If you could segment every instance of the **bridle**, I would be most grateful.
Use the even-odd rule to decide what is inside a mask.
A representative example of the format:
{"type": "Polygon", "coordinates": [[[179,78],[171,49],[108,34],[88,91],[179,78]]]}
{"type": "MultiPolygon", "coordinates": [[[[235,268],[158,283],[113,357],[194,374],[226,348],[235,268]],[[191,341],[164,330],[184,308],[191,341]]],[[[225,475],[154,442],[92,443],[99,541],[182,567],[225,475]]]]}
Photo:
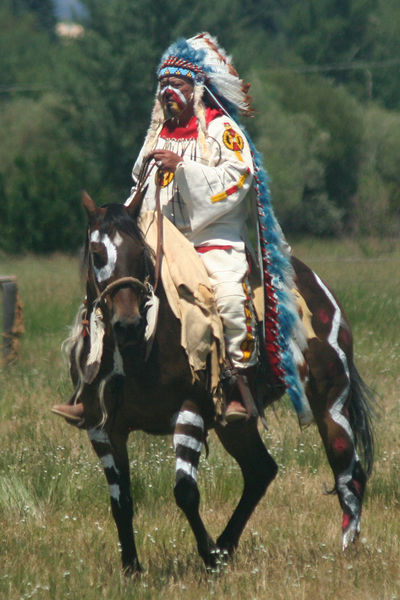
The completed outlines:
{"type": "Polygon", "coordinates": [[[146,295],[150,294],[152,290],[152,286],[149,282],[149,276],[146,276],[145,282],[143,282],[136,278],[131,276],[126,276],[118,279],[112,282],[105,287],[103,291],[100,292],[96,282],[95,282],[97,294],[95,301],[96,304],[101,304],[104,300],[105,296],[109,294],[117,288],[126,287],[130,287],[136,289],[138,289],[146,295]]]}
{"type": "Polygon", "coordinates": [[[92,273],[92,277],[91,278],[94,285],[96,296],[93,302],[93,307],[99,307],[103,304],[104,306],[106,296],[109,295],[116,290],[123,287],[129,287],[142,293],[147,298],[154,293],[154,289],[150,282],[150,275],[146,274],[144,281],[132,276],[123,276],[111,282],[102,290],[100,290],[98,283],[96,279],[93,261],[93,257],[90,251],[89,252],[90,269],[92,273]]]}

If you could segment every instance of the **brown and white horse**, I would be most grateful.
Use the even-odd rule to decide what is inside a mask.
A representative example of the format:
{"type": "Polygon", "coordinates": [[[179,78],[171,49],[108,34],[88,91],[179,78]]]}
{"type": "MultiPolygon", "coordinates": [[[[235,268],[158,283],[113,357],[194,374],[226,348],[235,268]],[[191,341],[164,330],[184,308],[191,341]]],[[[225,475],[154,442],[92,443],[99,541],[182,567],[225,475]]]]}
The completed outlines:
{"type": "MultiPolygon", "coordinates": [[[[122,567],[127,574],[140,570],[132,526],[133,511],[131,494],[127,439],[130,431],[139,430],[154,434],[172,434],[176,457],[176,479],[174,491],[177,504],[184,512],[194,533],[200,554],[206,566],[212,568],[235,550],[247,521],[277,472],[277,465],[262,442],[256,418],[223,425],[215,416],[214,406],[206,385],[206,373],[203,381],[193,381],[187,358],[180,344],[180,324],[171,310],[160,282],[157,291],[159,306],[158,324],[150,340],[146,332],[154,306],[154,268],[151,252],[137,225],[138,207],[134,202],[130,207],[114,204],[99,208],[84,194],[84,202],[89,224],[86,246],[87,284],[86,317],[91,323],[89,336],[80,323],[70,341],[71,371],[76,388],[71,401],[78,399],[84,404],[86,429],[94,449],[101,460],[108,483],[112,509],[122,549],[122,567]],[[197,471],[201,449],[206,440],[207,430],[213,427],[226,450],[239,464],[244,480],[243,494],[225,529],[215,542],[210,538],[199,513],[199,493],[197,483],[197,471]]],[[[353,362],[350,326],[333,292],[305,265],[293,257],[292,261],[298,288],[310,314],[310,325],[313,331],[304,354],[307,366],[306,393],[333,472],[336,492],[343,512],[342,545],[345,549],[359,534],[362,503],[367,478],[371,471],[373,459],[373,444],[369,392],[359,376],[353,362]]]]}

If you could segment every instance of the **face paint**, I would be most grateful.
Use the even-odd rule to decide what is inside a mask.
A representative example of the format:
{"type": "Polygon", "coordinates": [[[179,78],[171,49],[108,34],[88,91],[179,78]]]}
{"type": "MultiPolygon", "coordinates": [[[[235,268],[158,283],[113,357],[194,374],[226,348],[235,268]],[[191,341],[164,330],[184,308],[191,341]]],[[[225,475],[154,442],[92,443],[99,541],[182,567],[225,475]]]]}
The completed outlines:
{"type": "Polygon", "coordinates": [[[107,258],[107,262],[103,267],[99,268],[94,267],[95,274],[98,282],[105,281],[111,277],[114,271],[117,257],[117,247],[121,244],[122,240],[121,236],[117,233],[113,236],[112,240],[107,234],[100,236],[100,232],[98,230],[94,230],[90,236],[90,241],[94,243],[102,243],[105,247],[107,258]]]}
{"type": "Polygon", "coordinates": [[[188,102],[184,95],[178,88],[169,85],[162,89],[161,94],[161,99],[163,106],[171,115],[171,116],[175,116],[183,111],[186,107],[188,102]]]}

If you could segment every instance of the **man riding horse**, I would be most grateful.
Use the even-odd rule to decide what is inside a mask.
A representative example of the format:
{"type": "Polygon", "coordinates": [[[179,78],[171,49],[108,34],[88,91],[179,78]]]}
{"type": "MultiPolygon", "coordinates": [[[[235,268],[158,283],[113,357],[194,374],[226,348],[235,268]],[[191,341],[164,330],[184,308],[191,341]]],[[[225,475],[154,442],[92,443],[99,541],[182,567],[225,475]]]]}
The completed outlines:
{"type": "Polygon", "coordinates": [[[363,494],[374,461],[370,395],[354,364],[351,327],[333,293],[315,273],[295,257],[291,258],[270,204],[267,177],[252,141],[237,124],[238,112],[250,112],[247,90],[225,53],[207,33],[171,45],[160,62],[156,101],[145,143],[133,170],[134,186],[125,206],[113,203],[99,208],[87,194],[82,197],[88,220],[85,254],[87,270],[87,302],[79,312],[67,346],[75,389],[69,404],[53,407],[54,412],[87,429],[93,447],[102,462],[109,487],[111,505],[120,540],[122,565],[126,574],[140,571],[132,523],[133,511],[127,445],[129,432],[139,430],[155,434],[173,434],[176,459],[175,499],[187,517],[206,567],[213,569],[235,550],[248,519],[277,472],[277,466],[262,441],[256,417],[266,403],[288,391],[303,426],[315,418],[335,480],[335,487],[342,510],[342,545],[344,549],[359,536],[363,494]],[[214,428],[219,439],[241,468],[244,482],[242,496],[225,528],[214,543],[199,514],[198,468],[201,449],[209,429],[214,428]],[[167,292],[181,293],[187,304],[200,288],[206,291],[191,322],[198,326],[210,306],[221,353],[215,362],[207,332],[212,328],[204,327],[194,345],[203,358],[195,369],[186,342],[195,338],[184,323],[184,311],[174,310],[167,292]],[[250,274],[247,256],[246,204],[253,208],[258,253],[249,260],[256,266],[250,274]],[[257,377],[253,400],[249,391],[258,363],[264,378],[257,377]],[[163,247],[163,272],[158,252],[153,266],[153,248],[163,247]],[[221,407],[220,371],[227,404],[221,407]],[[213,288],[221,321],[216,313],[209,287],[213,288]],[[259,274],[258,280],[251,288],[247,277],[259,274]],[[228,368],[224,370],[224,336],[228,368]]]}
{"type": "MultiPolygon", "coordinates": [[[[163,213],[195,247],[207,270],[215,296],[218,311],[223,323],[227,357],[227,368],[223,377],[226,399],[225,420],[230,421],[248,417],[237,383],[246,395],[248,390],[247,380],[253,385],[261,349],[264,354],[264,363],[268,361],[272,383],[282,384],[287,375],[291,380],[289,387],[296,389],[297,370],[291,351],[283,347],[292,335],[296,318],[290,292],[292,286],[290,265],[281,231],[270,206],[266,179],[258,154],[249,138],[237,124],[238,114],[251,114],[248,86],[241,80],[225,52],[209,34],[203,33],[187,40],[180,39],[166,50],[158,69],[158,85],[151,123],[143,146],[132,172],[134,184],[126,204],[130,204],[144,170],[150,174],[146,182],[142,211],[155,210],[157,196],[163,213]],[[249,279],[249,243],[246,228],[246,222],[249,204],[253,205],[258,236],[259,266],[264,287],[264,307],[262,341],[258,339],[257,322],[249,279]],[[252,204],[246,200],[255,192],[252,204]]],[[[83,414],[83,404],[58,406],[56,412],[64,416],[80,418],[83,414]]]]}

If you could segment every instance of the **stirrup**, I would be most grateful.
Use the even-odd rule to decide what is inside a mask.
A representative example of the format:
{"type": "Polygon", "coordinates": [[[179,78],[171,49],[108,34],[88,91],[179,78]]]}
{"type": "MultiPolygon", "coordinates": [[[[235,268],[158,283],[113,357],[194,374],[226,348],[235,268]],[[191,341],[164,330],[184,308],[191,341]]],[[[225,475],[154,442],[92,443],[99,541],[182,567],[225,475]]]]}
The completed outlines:
{"type": "Polygon", "coordinates": [[[68,421],[74,424],[80,423],[84,421],[84,415],[83,404],[80,403],[76,405],[67,404],[63,405],[54,405],[51,410],[55,414],[60,416],[64,418],[68,421]]]}
{"type": "Polygon", "coordinates": [[[248,414],[246,409],[241,403],[236,400],[233,400],[227,404],[224,415],[225,421],[228,423],[239,421],[248,418],[248,414]]]}

